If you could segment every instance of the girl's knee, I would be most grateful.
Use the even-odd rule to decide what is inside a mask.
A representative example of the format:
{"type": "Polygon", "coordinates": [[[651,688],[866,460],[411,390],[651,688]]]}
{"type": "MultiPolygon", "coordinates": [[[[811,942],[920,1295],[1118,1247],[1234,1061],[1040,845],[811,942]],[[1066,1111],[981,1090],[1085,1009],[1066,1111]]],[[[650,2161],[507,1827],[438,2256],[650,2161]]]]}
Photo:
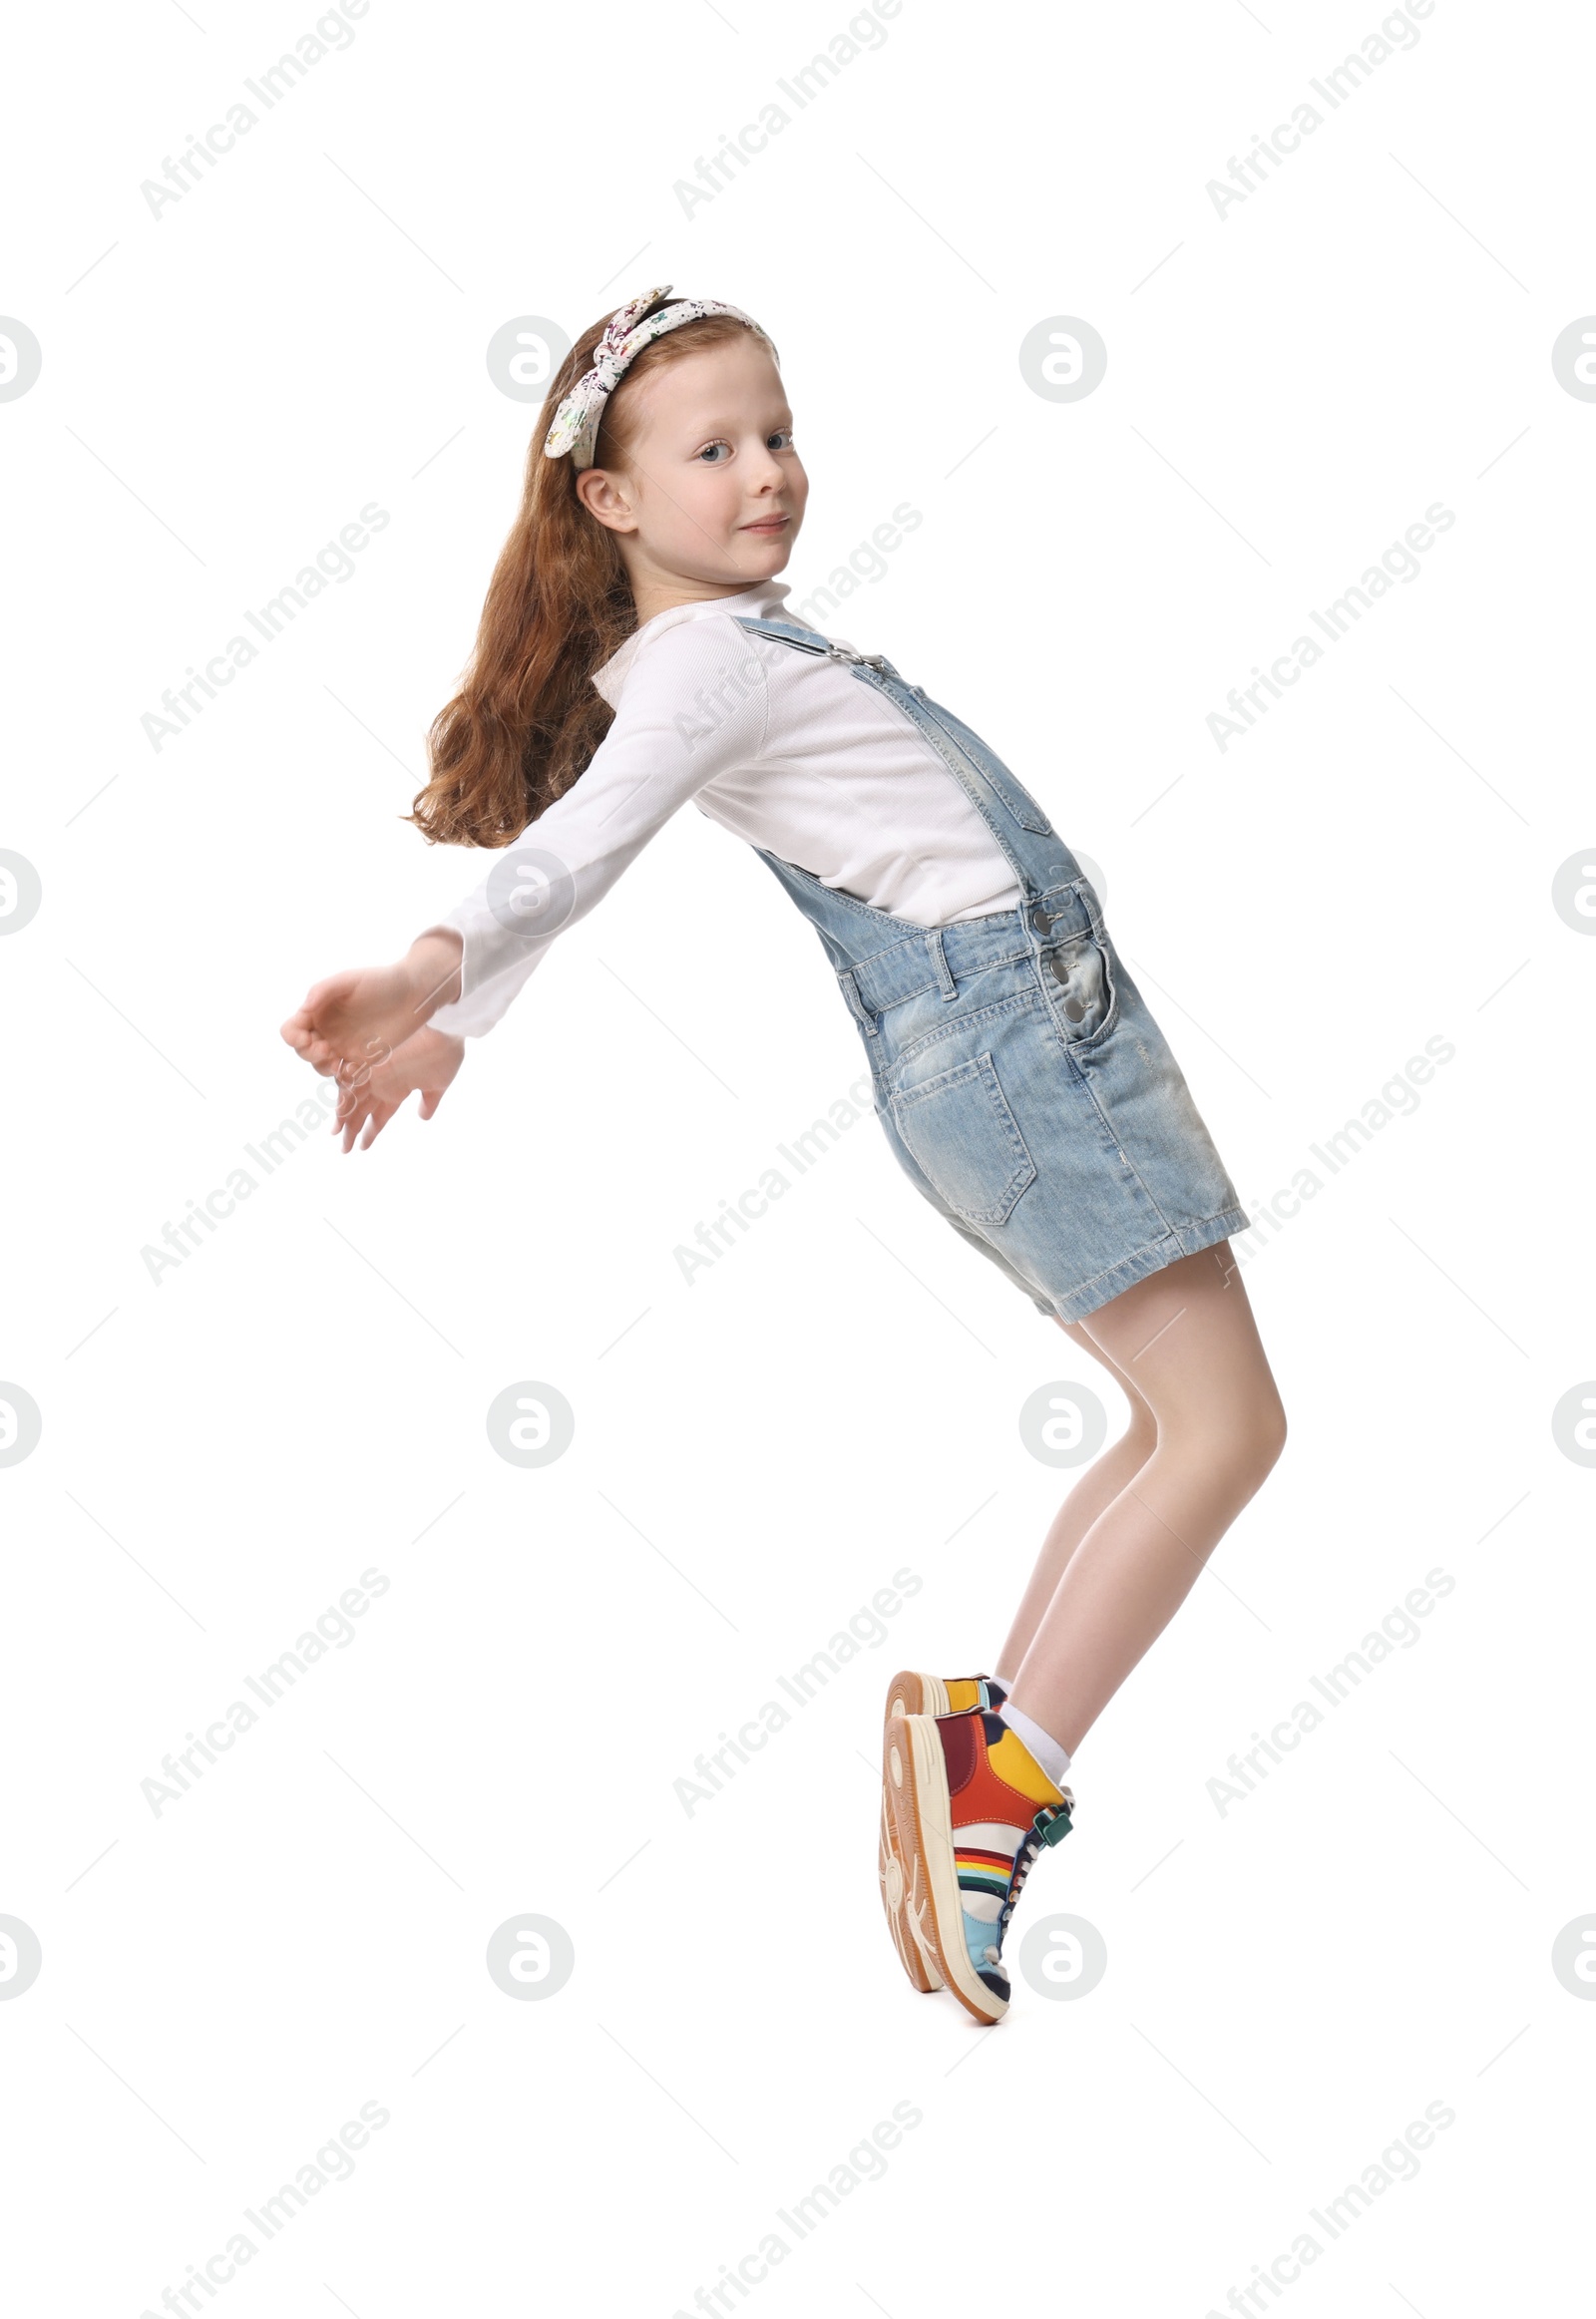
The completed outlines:
{"type": "Polygon", "coordinates": [[[1212,1472],[1217,1470],[1242,1503],[1260,1487],[1283,1453],[1287,1436],[1287,1419],[1278,1394],[1272,1389],[1262,1395],[1248,1395],[1244,1400],[1225,1396],[1160,1419],[1160,1445],[1180,1445],[1212,1472]]]}
{"type": "Polygon", "coordinates": [[[1251,1461],[1256,1474],[1256,1486],[1262,1483],[1283,1454],[1288,1434],[1288,1425],[1284,1407],[1277,1392],[1272,1391],[1265,1401],[1251,1416],[1248,1427],[1251,1461]]]}
{"type": "Polygon", "coordinates": [[[1288,1433],[1288,1422],[1281,1396],[1271,1380],[1267,1392],[1260,1397],[1254,1420],[1260,1443],[1267,1449],[1269,1464],[1277,1462],[1284,1449],[1288,1433]]]}
{"type": "Polygon", "coordinates": [[[1283,1454],[1287,1436],[1287,1419],[1280,1397],[1272,1388],[1263,1395],[1252,1399],[1236,1415],[1229,1433],[1229,1458],[1244,1499],[1260,1488],[1283,1454]]]}

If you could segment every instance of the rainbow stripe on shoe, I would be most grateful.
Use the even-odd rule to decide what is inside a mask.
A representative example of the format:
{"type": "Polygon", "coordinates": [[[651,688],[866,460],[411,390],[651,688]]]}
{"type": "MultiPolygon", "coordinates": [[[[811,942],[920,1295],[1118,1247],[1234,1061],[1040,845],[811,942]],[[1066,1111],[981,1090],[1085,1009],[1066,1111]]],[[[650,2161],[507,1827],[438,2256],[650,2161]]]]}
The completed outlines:
{"type": "Polygon", "coordinates": [[[915,1928],[928,1901],[915,1860],[905,1858],[899,1845],[892,1799],[895,1745],[900,1775],[903,1767],[902,1740],[904,1719],[908,1716],[962,1714],[999,1706],[1007,1694],[997,1679],[983,1676],[946,1679],[914,1671],[899,1671],[889,1686],[883,1732],[883,1790],[878,1851],[878,1878],[888,1927],[908,1980],[922,1994],[943,1988],[942,1974],[927,1955],[915,1928]]]}
{"type": "Polygon", "coordinates": [[[1017,1897],[1041,1848],[1056,1844],[1071,1829],[1072,1794],[1054,1784],[998,1714],[982,1710],[939,1717],[909,1716],[903,1723],[892,1800],[906,1889],[915,1895],[912,1930],[929,1967],[978,2021],[990,2024],[1003,2018],[1010,1994],[1000,1946],[1017,1897]]]}

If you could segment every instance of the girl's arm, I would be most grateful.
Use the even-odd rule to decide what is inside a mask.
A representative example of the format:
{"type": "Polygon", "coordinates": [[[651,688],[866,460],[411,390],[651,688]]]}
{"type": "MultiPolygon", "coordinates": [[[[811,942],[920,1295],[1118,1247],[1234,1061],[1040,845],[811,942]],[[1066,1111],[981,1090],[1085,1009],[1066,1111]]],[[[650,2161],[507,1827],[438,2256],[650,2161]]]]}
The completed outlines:
{"type": "Polygon", "coordinates": [[[317,984],[282,1028],[282,1036],[320,1073],[345,1078],[378,1064],[426,1023],[449,1035],[481,1035],[497,1021],[563,930],[590,912],[663,823],[719,772],[752,767],[764,746],[767,708],[766,668],[754,641],[728,618],[699,616],[641,640],[612,724],[582,776],[511,846],[493,853],[491,867],[472,894],[420,937],[394,966],[344,971],[317,984]]]}
{"type": "Polygon", "coordinates": [[[656,832],[716,774],[753,767],[763,750],[767,725],[766,669],[756,641],[727,618],[698,616],[643,639],[628,671],[613,724],[578,781],[494,860],[478,887],[423,937],[451,937],[462,945],[459,990],[432,1015],[435,1027],[469,1036],[482,1035],[497,1022],[563,931],[590,913],[656,832]]]}

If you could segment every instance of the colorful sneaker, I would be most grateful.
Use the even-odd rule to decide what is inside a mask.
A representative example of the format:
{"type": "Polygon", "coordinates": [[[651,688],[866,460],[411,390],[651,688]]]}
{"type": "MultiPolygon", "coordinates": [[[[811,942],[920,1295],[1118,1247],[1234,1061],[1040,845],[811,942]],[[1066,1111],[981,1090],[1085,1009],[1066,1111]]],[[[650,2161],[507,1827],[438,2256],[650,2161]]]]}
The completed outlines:
{"type": "Polygon", "coordinates": [[[926,1959],[913,1928],[912,1903],[925,1897],[911,1893],[911,1877],[898,1847],[894,1814],[890,1802],[891,1758],[895,1725],[908,1715],[939,1716],[1000,1706],[1007,1693],[995,1678],[944,1679],[912,1671],[899,1671],[889,1686],[883,1738],[883,1793],[878,1855],[878,1874],[885,1914],[899,1957],[914,1988],[926,1994],[942,1988],[942,1976],[926,1959]]]}
{"type": "Polygon", "coordinates": [[[902,1864],[910,1929],[928,1965],[978,2022],[996,2024],[1008,2009],[1008,1978],[999,1950],[1015,1902],[1041,1846],[1059,1843],[1071,1828],[1072,1794],[1053,1783],[998,1713],[976,1711],[938,1717],[909,1715],[891,1744],[889,1766],[896,1857],[902,1864]]]}

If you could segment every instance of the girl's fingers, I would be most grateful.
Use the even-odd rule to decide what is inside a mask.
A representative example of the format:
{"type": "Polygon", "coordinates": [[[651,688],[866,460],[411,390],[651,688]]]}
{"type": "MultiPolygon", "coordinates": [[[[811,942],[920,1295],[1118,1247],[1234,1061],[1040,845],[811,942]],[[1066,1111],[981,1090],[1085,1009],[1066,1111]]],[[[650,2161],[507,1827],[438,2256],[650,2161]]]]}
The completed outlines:
{"type": "Polygon", "coordinates": [[[357,1087],[346,1088],[341,1096],[337,1116],[340,1120],[347,1119],[357,1126],[361,1124],[368,1113],[385,1100],[369,1081],[357,1087]]]}
{"type": "Polygon", "coordinates": [[[426,1120],[434,1115],[448,1084],[421,1085],[389,1055],[381,1063],[365,1065],[343,1063],[337,1066],[338,1094],[330,1126],[346,1154],[356,1148],[369,1151],[377,1136],[405,1105],[412,1092],[420,1095],[420,1116],[426,1120]]]}
{"type": "Polygon", "coordinates": [[[322,1069],[335,1051],[329,1044],[323,1028],[319,1026],[314,1012],[304,1007],[281,1025],[280,1034],[287,1043],[307,1059],[314,1061],[317,1068],[322,1069]]]}
{"type": "Polygon", "coordinates": [[[345,1064],[343,1045],[333,1043],[324,1026],[319,1027],[313,1014],[303,1010],[280,1025],[280,1035],[318,1074],[346,1078],[362,1065],[345,1064]]]}

